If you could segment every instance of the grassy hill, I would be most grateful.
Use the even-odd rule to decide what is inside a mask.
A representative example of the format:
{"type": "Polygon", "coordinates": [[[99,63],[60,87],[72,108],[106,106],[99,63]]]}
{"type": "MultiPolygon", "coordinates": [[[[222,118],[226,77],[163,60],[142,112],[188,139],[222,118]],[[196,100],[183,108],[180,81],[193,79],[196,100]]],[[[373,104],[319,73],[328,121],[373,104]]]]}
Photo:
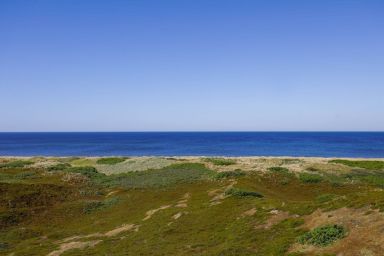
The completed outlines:
{"type": "Polygon", "coordinates": [[[379,255],[384,249],[382,228],[384,224],[384,177],[383,162],[332,159],[298,158],[293,159],[275,158],[199,158],[195,157],[173,158],[56,158],[0,159],[0,255],[223,255],[337,255],[342,252],[346,255],[379,255]]]}

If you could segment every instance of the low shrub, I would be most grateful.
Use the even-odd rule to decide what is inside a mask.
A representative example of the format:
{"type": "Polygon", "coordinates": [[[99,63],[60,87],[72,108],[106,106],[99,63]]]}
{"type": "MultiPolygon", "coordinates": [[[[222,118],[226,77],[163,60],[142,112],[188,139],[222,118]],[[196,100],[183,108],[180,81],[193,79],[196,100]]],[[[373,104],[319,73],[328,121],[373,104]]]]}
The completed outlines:
{"type": "Polygon", "coordinates": [[[323,177],[322,176],[318,174],[306,173],[300,173],[299,176],[300,181],[304,182],[305,183],[318,183],[322,181],[323,179],[323,177]]]}
{"type": "Polygon", "coordinates": [[[323,203],[328,202],[335,198],[336,195],[332,194],[322,194],[316,197],[316,201],[319,203],[323,203]]]}
{"type": "Polygon", "coordinates": [[[228,195],[239,197],[256,197],[261,198],[264,196],[258,192],[242,190],[242,189],[235,188],[231,188],[227,190],[226,189],[225,194],[228,195]]]}
{"type": "Polygon", "coordinates": [[[283,173],[289,173],[289,169],[284,167],[271,167],[267,169],[272,172],[283,173]]]}
{"type": "Polygon", "coordinates": [[[23,160],[17,160],[13,161],[0,164],[0,168],[21,168],[34,163],[33,161],[23,160]]]}
{"type": "Polygon", "coordinates": [[[64,170],[68,172],[78,173],[83,175],[91,179],[93,179],[103,177],[107,175],[100,173],[94,167],[90,166],[85,166],[83,167],[71,167],[64,170]]]}
{"type": "Polygon", "coordinates": [[[111,157],[107,158],[102,158],[98,159],[96,163],[99,164],[112,165],[123,162],[127,159],[126,158],[116,157],[111,157]]]}
{"type": "Polygon", "coordinates": [[[90,201],[85,204],[83,208],[83,212],[87,214],[89,214],[95,211],[107,208],[117,204],[119,202],[119,198],[115,197],[114,198],[110,198],[103,201],[90,201]]]}
{"type": "Polygon", "coordinates": [[[353,160],[355,161],[349,160],[338,159],[329,161],[331,163],[336,163],[346,165],[351,167],[355,167],[367,169],[372,170],[380,170],[384,169],[384,161],[359,161],[353,160]]]}
{"type": "Polygon", "coordinates": [[[222,166],[226,166],[235,164],[237,162],[233,159],[221,158],[205,158],[205,161],[212,163],[215,165],[222,166]]]}
{"type": "Polygon", "coordinates": [[[37,176],[35,172],[29,171],[25,171],[27,172],[21,172],[15,175],[15,178],[18,179],[29,179],[36,178],[37,176]]]}
{"type": "Polygon", "coordinates": [[[245,173],[239,169],[235,169],[237,170],[231,171],[220,172],[215,175],[215,179],[219,179],[232,178],[240,177],[245,175],[245,173]]]}
{"type": "Polygon", "coordinates": [[[302,235],[298,238],[298,242],[302,244],[308,244],[318,246],[326,246],[331,244],[337,240],[342,238],[346,236],[346,231],[344,227],[340,225],[328,225],[324,226],[318,227],[302,235]]]}
{"type": "Polygon", "coordinates": [[[277,181],[282,185],[286,185],[290,183],[295,177],[295,175],[291,172],[290,172],[288,168],[282,167],[271,167],[267,169],[269,171],[268,175],[272,175],[273,179],[277,181]]]}
{"type": "Polygon", "coordinates": [[[52,166],[50,166],[46,169],[48,169],[48,171],[62,171],[66,170],[66,169],[71,167],[71,164],[67,163],[60,163],[52,166]]]}
{"type": "Polygon", "coordinates": [[[206,178],[210,178],[214,176],[215,172],[207,168],[203,164],[195,163],[182,163],[180,164],[173,164],[160,169],[154,169],[143,171],[139,171],[116,174],[104,177],[102,180],[103,184],[109,186],[118,186],[126,188],[135,188],[158,187],[179,183],[191,182],[202,179],[206,178]]]}
{"type": "Polygon", "coordinates": [[[375,186],[379,187],[384,188],[384,172],[375,170],[371,171],[363,170],[356,169],[358,170],[353,170],[349,173],[343,175],[342,177],[348,180],[353,181],[357,181],[369,184],[375,186]]]}

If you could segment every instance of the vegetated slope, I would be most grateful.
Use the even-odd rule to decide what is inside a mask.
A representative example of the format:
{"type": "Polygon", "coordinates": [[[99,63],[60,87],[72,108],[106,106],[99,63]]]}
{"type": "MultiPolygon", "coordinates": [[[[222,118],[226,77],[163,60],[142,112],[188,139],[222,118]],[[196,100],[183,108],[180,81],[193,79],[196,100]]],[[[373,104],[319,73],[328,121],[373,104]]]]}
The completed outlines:
{"type": "MultiPolygon", "coordinates": [[[[356,169],[352,166],[348,172],[338,173],[308,168],[295,172],[290,171],[290,165],[297,167],[297,161],[283,160],[281,164],[260,170],[244,171],[238,169],[240,161],[220,159],[219,163],[225,163],[225,172],[217,172],[208,168],[206,158],[186,161],[177,160],[163,168],[107,175],[97,171],[97,159],[94,166],[72,166],[65,157],[45,164],[30,163],[23,165],[6,160],[0,168],[0,254],[29,255],[245,255],[330,255],[342,252],[350,255],[379,255],[384,249],[381,227],[384,223],[384,193],[380,181],[383,176],[381,169],[356,169]]],[[[107,160],[108,164],[119,164],[117,160],[107,160]]],[[[331,170],[333,165],[342,163],[329,163],[331,170]]],[[[253,167],[244,166],[247,170],[253,167]]]]}

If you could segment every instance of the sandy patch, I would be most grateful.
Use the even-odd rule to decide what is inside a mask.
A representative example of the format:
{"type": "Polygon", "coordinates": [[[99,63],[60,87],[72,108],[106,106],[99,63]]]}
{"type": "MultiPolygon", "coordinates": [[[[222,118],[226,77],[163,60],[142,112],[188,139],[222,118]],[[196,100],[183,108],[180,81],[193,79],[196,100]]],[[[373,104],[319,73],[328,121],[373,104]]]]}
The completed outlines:
{"type": "Polygon", "coordinates": [[[48,256],[58,256],[69,250],[76,249],[84,249],[88,247],[92,247],[101,242],[103,241],[101,240],[96,240],[94,241],[79,242],[77,241],[61,244],[59,249],[48,254],[48,256]]]}
{"type": "Polygon", "coordinates": [[[227,198],[229,196],[225,195],[225,191],[233,187],[237,182],[236,180],[232,180],[230,184],[224,188],[220,189],[217,189],[208,191],[208,195],[212,197],[210,201],[210,206],[221,204],[223,199],[227,198]]]}
{"type": "Polygon", "coordinates": [[[134,230],[138,231],[138,226],[134,224],[123,224],[123,225],[117,228],[112,230],[105,233],[104,232],[104,236],[108,237],[115,236],[123,232],[129,231],[134,229],[134,230]]]}
{"type": "Polygon", "coordinates": [[[180,199],[175,206],[176,207],[182,208],[186,208],[188,206],[187,203],[190,197],[190,193],[185,193],[187,194],[184,194],[182,198],[181,197],[181,201],[180,199]]]}
{"type": "Polygon", "coordinates": [[[159,207],[160,208],[150,210],[146,212],[146,215],[144,219],[143,217],[143,221],[145,221],[149,219],[157,212],[161,210],[163,210],[171,207],[171,205],[166,205],[159,207]]]}
{"type": "Polygon", "coordinates": [[[178,219],[183,215],[187,214],[187,212],[180,212],[176,213],[176,214],[172,216],[172,219],[177,220],[178,219]]]}
{"type": "Polygon", "coordinates": [[[246,211],[242,214],[243,217],[252,216],[257,212],[257,209],[256,208],[252,208],[246,211]]]}

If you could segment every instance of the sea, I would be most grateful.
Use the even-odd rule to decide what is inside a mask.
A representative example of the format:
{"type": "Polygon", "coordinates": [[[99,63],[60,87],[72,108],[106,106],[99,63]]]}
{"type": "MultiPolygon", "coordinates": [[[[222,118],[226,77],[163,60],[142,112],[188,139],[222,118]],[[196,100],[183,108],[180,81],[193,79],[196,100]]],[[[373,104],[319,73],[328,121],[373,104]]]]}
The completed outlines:
{"type": "Polygon", "coordinates": [[[1,132],[0,137],[0,156],[270,156],[315,157],[350,157],[373,158],[384,158],[384,132],[13,132],[1,132]]]}

